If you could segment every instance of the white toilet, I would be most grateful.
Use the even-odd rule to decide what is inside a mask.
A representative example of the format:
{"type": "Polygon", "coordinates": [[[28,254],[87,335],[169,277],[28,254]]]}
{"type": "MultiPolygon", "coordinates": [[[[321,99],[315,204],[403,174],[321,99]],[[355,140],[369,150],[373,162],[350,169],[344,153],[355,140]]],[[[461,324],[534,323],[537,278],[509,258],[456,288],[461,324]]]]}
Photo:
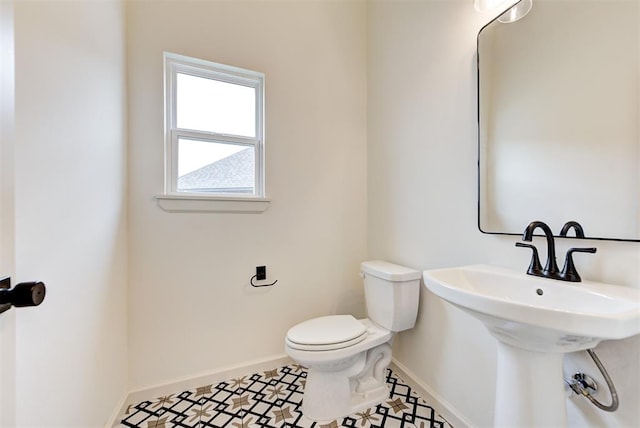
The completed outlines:
{"type": "Polygon", "coordinates": [[[303,415],[315,421],[327,421],[337,419],[382,403],[390,395],[385,380],[385,370],[391,360],[391,340],[394,333],[412,328],[415,324],[418,308],[419,296],[420,272],[412,269],[382,261],[368,261],[361,264],[368,318],[359,320],[350,315],[335,315],[316,318],[301,323],[289,329],[285,342],[285,351],[294,360],[308,369],[302,405],[303,415]]]}

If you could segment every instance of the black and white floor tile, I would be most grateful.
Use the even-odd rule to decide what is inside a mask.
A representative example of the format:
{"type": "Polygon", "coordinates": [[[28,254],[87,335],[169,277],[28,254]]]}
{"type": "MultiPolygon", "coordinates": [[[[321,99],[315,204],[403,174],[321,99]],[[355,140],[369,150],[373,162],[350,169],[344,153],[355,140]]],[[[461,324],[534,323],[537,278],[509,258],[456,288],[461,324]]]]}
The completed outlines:
{"type": "Polygon", "coordinates": [[[341,419],[322,424],[311,421],[302,415],[301,404],[307,372],[304,367],[295,364],[233,379],[214,385],[208,385],[129,406],[117,428],[227,428],[281,427],[302,428],[336,428],[341,427],[384,428],[454,428],[388,368],[386,378],[390,391],[389,399],[377,406],[341,419]]]}

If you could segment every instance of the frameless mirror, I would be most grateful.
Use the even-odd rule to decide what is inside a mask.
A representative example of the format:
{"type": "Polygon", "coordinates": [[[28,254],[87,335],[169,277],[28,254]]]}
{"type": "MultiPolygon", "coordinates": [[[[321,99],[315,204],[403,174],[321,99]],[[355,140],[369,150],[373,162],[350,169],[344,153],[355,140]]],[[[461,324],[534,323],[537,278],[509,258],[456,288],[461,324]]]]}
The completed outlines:
{"type": "Polygon", "coordinates": [[[479,180],[478,226],[483,233],[520,234],[531,220],[545,221],[557,235],[563,224],[570,220],[579,221],[588,239],[600,239],[640,241],[640,0],[534,0],[532,9],[524,18],[512,23],[503,23],[496,19],[485,26],[478,35],[479,180]]]}

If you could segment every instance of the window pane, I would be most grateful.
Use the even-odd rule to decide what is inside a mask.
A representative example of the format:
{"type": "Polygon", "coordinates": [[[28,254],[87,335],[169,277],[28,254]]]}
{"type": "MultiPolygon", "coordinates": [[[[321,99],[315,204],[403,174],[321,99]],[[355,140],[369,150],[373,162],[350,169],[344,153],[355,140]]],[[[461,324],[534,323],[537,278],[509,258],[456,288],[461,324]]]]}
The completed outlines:
{"type": "Polygon", "coordinates": [[[178,176],[177,191],[186,192],[228,193],[243,194],[255,194],[255,151],[254,147],[178,138],[178,176]]]}
{"type": "Polygon", "coordinates": [[[176,103],[178,128],[195,130],[250,137],[256,137],[255,88],[181,73],[177,73],[177,98],[176,103]]]}

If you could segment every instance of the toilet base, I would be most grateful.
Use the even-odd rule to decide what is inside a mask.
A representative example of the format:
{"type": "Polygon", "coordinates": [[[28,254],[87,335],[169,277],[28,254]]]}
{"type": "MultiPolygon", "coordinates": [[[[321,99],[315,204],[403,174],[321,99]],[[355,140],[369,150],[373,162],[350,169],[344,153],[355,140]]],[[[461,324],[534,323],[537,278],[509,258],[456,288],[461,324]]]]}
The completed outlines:
{"type": "Polygon", "coordinates": [[[385,370],[391,361],[391,348],[388,343],[384,343],[354,357],[353,363],[338,371],[327,371],[327,366],[313,364],[309,366],[302,405],[302,412],[305,417],[315,421],[328,421],[335,420],[380,404],[389,397],[389,391],[385,381],[385,370]]]}

